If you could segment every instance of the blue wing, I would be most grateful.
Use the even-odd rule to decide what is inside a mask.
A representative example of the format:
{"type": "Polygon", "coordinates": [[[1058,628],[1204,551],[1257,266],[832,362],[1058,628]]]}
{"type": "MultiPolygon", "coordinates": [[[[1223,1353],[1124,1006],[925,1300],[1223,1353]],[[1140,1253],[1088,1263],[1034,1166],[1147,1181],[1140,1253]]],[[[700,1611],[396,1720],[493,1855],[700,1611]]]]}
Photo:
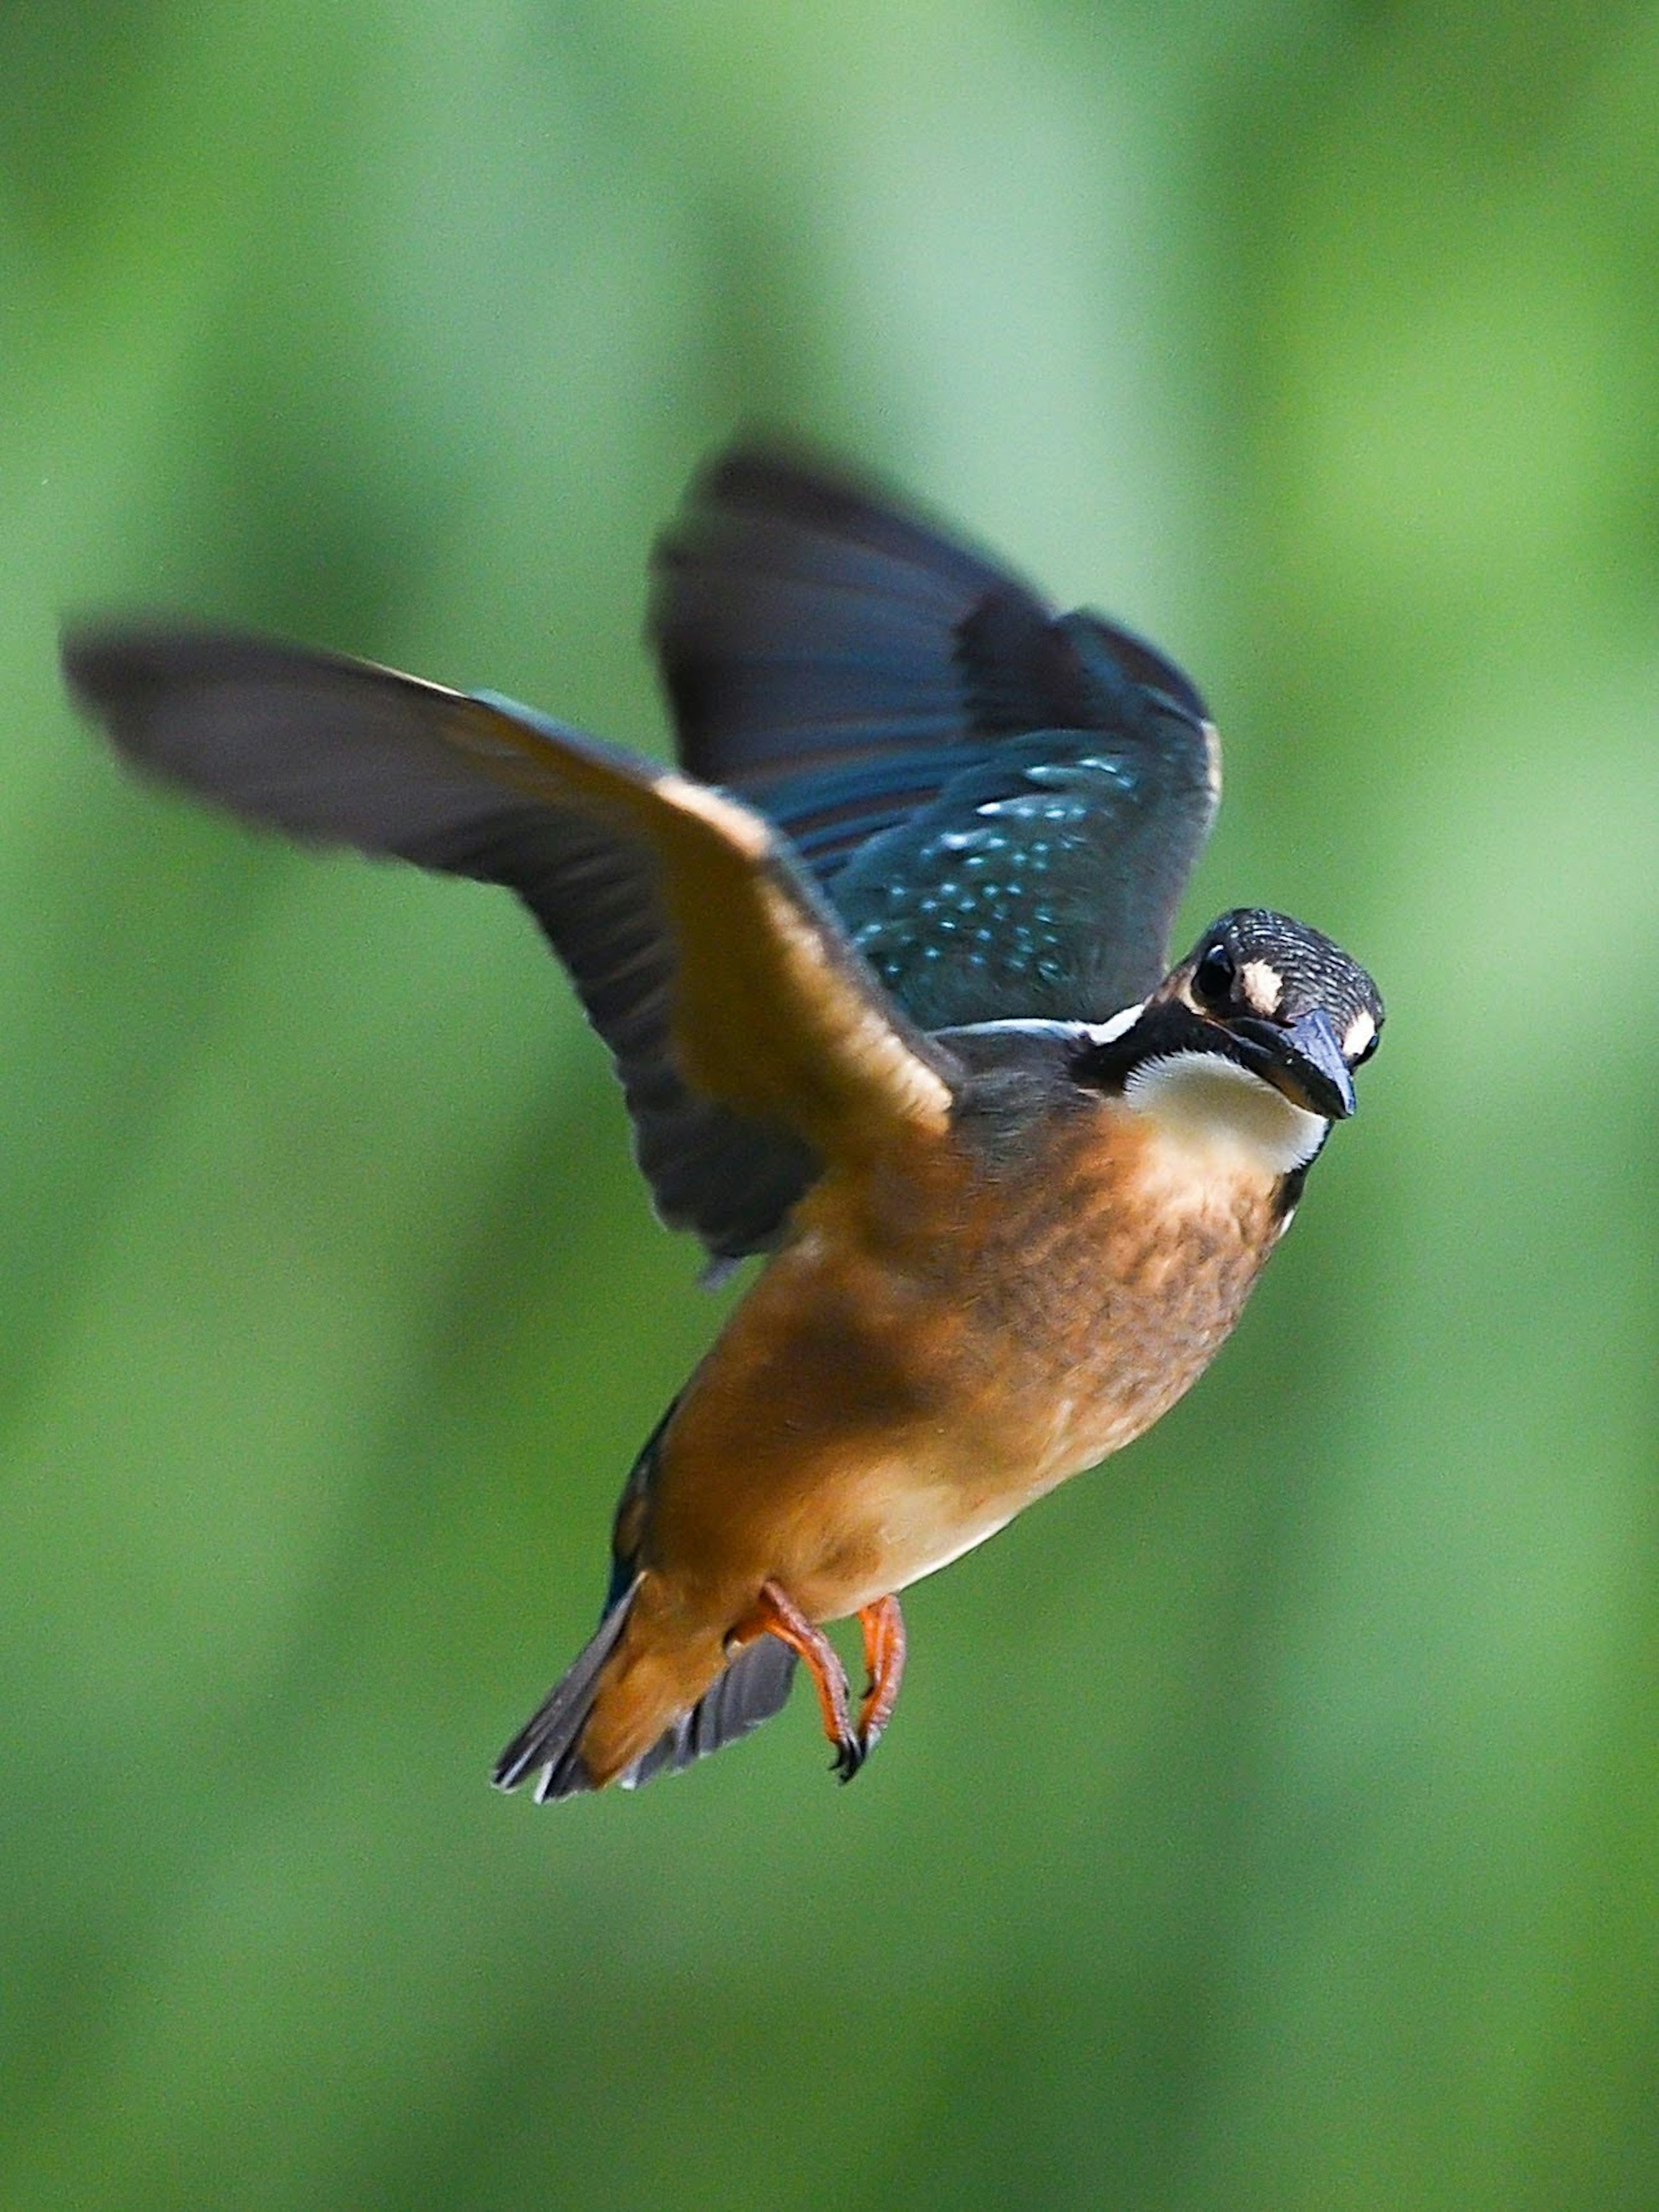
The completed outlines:
{"type": "Polygon", "coordinates": [[[1200,695],[1179,670],[1145,642],[1086,612],[1058,617],[1016,579],[854,479],[776,449],[739,448],[697,480],[678,525],[659,550],[652,625],[687,768],[740,793],[787,833],[880,975],[913,1018],[929,1029],[1018,1017],[1099,1020],[1141,996],[1165,972],[1173,915],[1213,815],[1218,787],[1216,745],[1200,695]]]}

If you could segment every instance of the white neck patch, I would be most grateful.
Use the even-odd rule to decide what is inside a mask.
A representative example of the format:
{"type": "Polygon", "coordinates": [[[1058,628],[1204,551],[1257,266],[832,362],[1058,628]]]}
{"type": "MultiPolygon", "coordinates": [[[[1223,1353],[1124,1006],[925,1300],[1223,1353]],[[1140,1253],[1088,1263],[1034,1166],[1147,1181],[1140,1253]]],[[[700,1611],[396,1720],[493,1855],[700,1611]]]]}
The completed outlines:
{"type": "Polygon", "coordinates": [[[1132,1071],[1122,1094],[1128,1107],[1155,1122],[1161,1134],[1184,1152],[1200,1155],[1211,1168],[1222,1170],[1251,1170],[1277,1178],[1310,1161],[1328,1128],[1326,1120],[1296,1105],[1267,1081],[1222,1054],[1188,1051],[1154,1058],[1132,1071]]]}
{"type": "Polygon", "coordinates": [[[1146,1001],[1128,1006],[1103,1024],[1082,1025],[1091,1043],[1097,1046],[1103,1046],[1116,1041],[1127,1033],[1136,1023],[1145,1011],[1146,1001]]]}

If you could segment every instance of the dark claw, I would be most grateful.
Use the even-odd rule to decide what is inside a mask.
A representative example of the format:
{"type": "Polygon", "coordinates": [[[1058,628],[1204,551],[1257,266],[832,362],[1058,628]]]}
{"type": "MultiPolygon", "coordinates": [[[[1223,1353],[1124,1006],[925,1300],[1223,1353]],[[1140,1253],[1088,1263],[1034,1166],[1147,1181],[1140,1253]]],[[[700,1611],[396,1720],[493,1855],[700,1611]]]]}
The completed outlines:
{"type": "Polygon", "coordinates": [[[858,1737],[849,1736],[841,1741],[831,1769],[838,1782],[843,1785],[853,1778],[860,1769],[867,1754],[867,1747],[858,1737]]]}

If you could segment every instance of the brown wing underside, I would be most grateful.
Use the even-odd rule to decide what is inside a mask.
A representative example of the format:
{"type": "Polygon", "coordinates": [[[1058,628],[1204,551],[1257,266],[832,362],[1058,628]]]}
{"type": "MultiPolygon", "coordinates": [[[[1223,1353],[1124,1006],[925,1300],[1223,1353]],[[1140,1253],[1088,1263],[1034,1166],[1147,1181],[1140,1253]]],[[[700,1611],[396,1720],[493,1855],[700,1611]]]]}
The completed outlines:
{"type": "Polygon", "coordinates": [[[159,627],[70,633],[64,663],[75,696],[139,769],[306,841],[341,843],[510,887],[524,899],[568,969],[590,1018],[615,1054],[636,1127],[640,1156],[666,1219],[696,1228],[716,1255],[737,1254],[765,1241],[815,1165],[863,1157],[873,1145],[943,1130],[949,1115],[955,1063],[890,1001],[770,825],[741,802],[500,700],[456,692],[361,662],[233,634],[159,627]]]}

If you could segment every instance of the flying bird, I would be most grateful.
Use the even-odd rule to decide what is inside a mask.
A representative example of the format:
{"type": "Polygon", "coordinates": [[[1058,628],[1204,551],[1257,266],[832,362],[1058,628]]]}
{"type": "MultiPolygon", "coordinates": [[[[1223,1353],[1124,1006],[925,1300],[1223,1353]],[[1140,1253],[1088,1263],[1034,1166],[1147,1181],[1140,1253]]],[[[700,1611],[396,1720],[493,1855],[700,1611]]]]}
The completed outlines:
{"type": "Polygon", "coordinates": [[[1038,1496],[1131,1443],[1190,1388],[1230,1332],[1382,1030],[1382,1002],[1367,972],[1317,930],[1256,907],[1225,912],[1172,964],[1170,927],[1218,800],[1218,741],[1195,687],[1153,647],[1089,611],[1058,615],[1020,580],[866,480],[783,447],[744,445],[706,469],[656,553],[650,627],[678,736],[676,769],[611,747],[495,694],[453,690],[356,660],[213,628],[101,622],[68,629],[63,659],[72,696],[137,769],[308,842],[343,843],[516,891],[561,959],[622,1080],[640,1164],[664,1221],[700,1237],[715,1270],[763,1255],[761,1270],[635,1462],[615,1514],[609,1589],[598,1631],[499,1760],[494,1779],[550,1800],[685,1766],[778,1711],[804,1661],[842,1779],[856,1773],[891,1718],[905,1657],[898,1592],[987,1539],[1038,1496]],[[855,1696],[824,1625],[858,1617],[867,1680],[855,1696]]]}

